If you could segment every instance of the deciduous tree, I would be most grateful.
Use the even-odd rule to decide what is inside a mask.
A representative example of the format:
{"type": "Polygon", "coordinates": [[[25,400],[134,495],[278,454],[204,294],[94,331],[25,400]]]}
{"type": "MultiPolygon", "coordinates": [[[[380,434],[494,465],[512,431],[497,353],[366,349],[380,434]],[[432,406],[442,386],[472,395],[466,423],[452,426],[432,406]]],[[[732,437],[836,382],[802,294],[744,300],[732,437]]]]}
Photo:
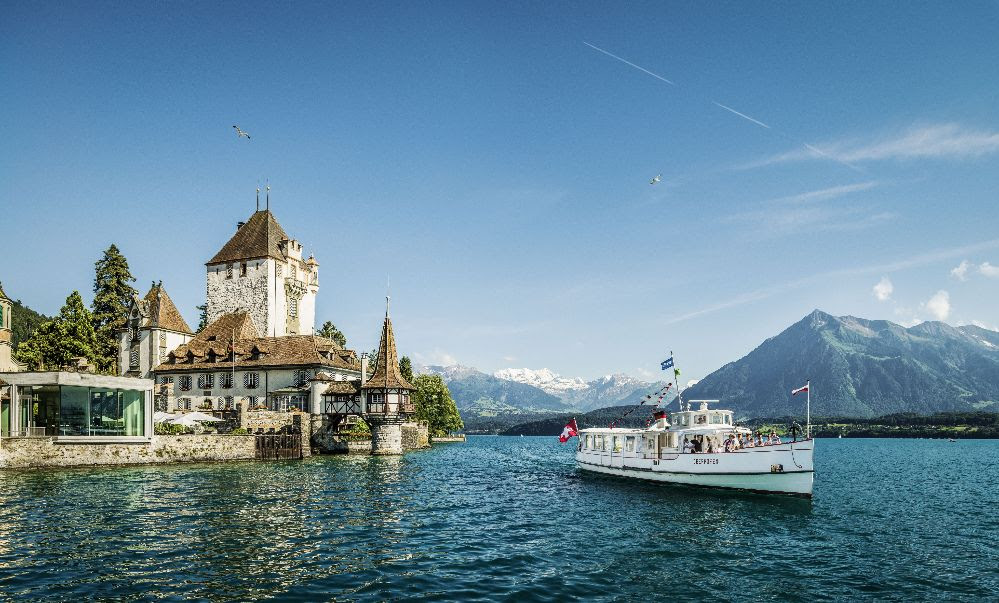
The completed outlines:
{"type": "Polygon", "coordinates": [[[317,334],[321,336],[335,341],[340,347],[345,348],[347,343],[347,340],[344,334],[336,328],[334,324],[330,321],[325,321],[317,334]]]}
{"type": "Polygon", "coordinates": [[[427,421],[431,437],[444,435],[462,429],[464,425],[448,388],[441,375],[422,374],[415,377],[412,383],[416,389],[412,396],[418,420],[427,421]]]}
{"type": "Polygon", "coordinates": [[[70,364],[73,358],[82,357],[96,366],[96,351],[99,345],[94,326],[93,315],[86,307],[78,291],[74,291],[67,299],[59,314],[53,320],[43,323],[28,340],[22,343],[17,352],[18,360],[27,364],[31,370],[57,369],[70,364]]]}

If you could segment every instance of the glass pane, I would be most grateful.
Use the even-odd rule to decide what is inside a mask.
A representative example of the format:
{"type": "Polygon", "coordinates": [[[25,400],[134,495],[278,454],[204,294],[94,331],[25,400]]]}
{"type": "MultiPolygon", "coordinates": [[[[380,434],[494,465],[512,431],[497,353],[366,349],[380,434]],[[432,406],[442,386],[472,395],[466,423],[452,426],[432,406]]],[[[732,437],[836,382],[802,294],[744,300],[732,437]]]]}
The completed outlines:
{"type": "Polygon", "coordinates": [[[128,390],[119,390],[121,395],[123,419],[124,435],[129,436],[141,436],[145,435],[144,430],[145,423],[144,404],[144,395],[142,391],[128,390]]]}
{"type": "Polygon", "coordinates": [[[117,390],[111,389],[99,389],[95,388],[91,390],[91,402],[90,415],[91,435],[107,436],[124,435],[124,421],[122,420],[121,401],[117,390]]]}
{"type": "Polygon", "coordinates": [[[60,426],[59,435],[77,436],[82,435],[90,435],[89,427],[90,423],[89,411],[91,407],[88,403],[89,389],[85,387],[62,386],[61,391],[60,426]]]}
{"type": "Polygon", "coordinates": [[[9,422],[10,416],[10,405],[9,401],[3,401],[0,405],[0,437],[9,437],[10,433],[10,426],[9,422]]]}

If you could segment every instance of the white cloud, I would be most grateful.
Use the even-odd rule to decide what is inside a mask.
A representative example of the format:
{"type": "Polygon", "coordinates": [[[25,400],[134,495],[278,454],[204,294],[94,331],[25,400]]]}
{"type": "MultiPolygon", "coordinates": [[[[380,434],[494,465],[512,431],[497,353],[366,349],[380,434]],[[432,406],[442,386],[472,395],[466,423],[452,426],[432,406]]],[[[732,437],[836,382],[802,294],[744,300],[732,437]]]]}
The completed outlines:
{"type": "Polygon", "coordinates": [[[509,363],[509,362],[513,362],[517,360],[517,358],[513,356],[505,356],[501,358],[503,359],[502,360],[509,363]]]}
{"type": "Polygon", "coordinates": [[[806,149],[798,149],[757,162],[747,167],[806,160],[829,159],[848,164],[859,162],[895,159],[900,160],[920,158],[972,158],[999,151],[999,132],[984,130],[974,130],[955,123],[914,126],[904,132],[872,141],[841,141],[812,146],[806,145],[806,149]]]}
{"type": "Polygon", "coordinates": [[[878,300],[884,302],[890,299],[894,289],[892,283],[888,277],[882,277],[880,281],[873,287],[873,294],[878,300]]]}
{"type": "Polygon", "coordinates": [[[784,202],[799,203],[831,199],[840,197],[855,192],[867,190],[879,186],[879,183],[875,181],[869,181],[860,183],[846,185],[842,185],[793,195],[772,200],[775,202],[784,202]]]}
{"type": "Polygon", "coordinates": [[[764,287],[736,295],[727,301],[715,303],[665,320],[660,324],[669,325],[678,323],[722,310],[765,299],[819,282],[825,282],[841,278],[895,272],[924,266],[987,250],[999,248],[999,239],[993,239],[954,248],[939,249],[904,259],[886,263],[848,268],[834,269],[764,287]]]}
{"type": "Polygon", "coordinates": [[[418,364],[427,366],[431,365],[450,366],[459,364],[456,358],[452,355],[439,349],[435,349],[431,351],[423,353],[417,352],[413,353],[413,360],[418,364]]]}
{"type": "Polygon", "coordinates": [[[953,268],[950,272],[951,275],[961,281],[967,280],[967,273],[971,265],[967,260],[963,260],[957,267],[953,268]]]}
{"type": "Polygon", "coordinates": [[[948,292],[944,290],[940,290],[929,299],[925,304],[925,308],[934,316],[939,320],[943,321],[949,316],[951,309],[951,305],[948,292]]]}
{"type": "Polygon", "coordinates": [[[993,278],[999,278],[999,266],[994,266],[987,262],[983,262],[979,267],[979,272],[985,276],[993,278]]]}

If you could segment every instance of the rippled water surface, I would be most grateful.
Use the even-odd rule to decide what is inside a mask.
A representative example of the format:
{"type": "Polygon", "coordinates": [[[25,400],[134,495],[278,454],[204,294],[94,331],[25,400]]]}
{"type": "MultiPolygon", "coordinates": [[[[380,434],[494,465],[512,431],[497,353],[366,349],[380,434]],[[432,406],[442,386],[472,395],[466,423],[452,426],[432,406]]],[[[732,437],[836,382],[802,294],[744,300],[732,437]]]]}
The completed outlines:
{"type": "Polygon", "coordinates": [[[466,444],[447,444],[400,458],[326,457],[290,462],[0,472],[0,597],[31,599],[185,599],[377,600],[415,598],[474,600],[661,600],[674,599],[753,600],[993,598],[999,590],[999,441],[819,440],[816,449],[816,480],[814,501],[652,485],[582,474],[574,468],[573,446],[562,446],[553,438],[471,437],[466,444]]]}

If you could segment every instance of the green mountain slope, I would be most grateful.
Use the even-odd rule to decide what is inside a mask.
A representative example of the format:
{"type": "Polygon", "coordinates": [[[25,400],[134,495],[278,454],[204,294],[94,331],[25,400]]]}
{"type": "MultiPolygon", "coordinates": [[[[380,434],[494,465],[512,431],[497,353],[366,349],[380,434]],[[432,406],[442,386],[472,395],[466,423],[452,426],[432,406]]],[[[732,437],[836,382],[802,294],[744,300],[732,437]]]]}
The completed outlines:
{"type": "Polygon", "coordinates": [[[51,319],[33,310],[22,304],[20,300],[12,301],[11,331],[12,329],[12,346],[15,351],[21,342],[27,340],[34,331],[44,322],[51,319]]]}
{"type": "Polygon", "coordinates": [[[908,329],[888,321],[874,321],[847,316],[838,318],[816,310],[778,335],[767,340],[743,358],[720,368],[683,393],[685,399],[720,399],[722,407],[734,409],[739,418],[803,415],[805,401],[803,395],[791,398],[790,391],[812,380],[812,414],[830,416],[870,417],[902,412],[931,413],[939,411],[999,410],[999,333],[972,326],[954,327],[938,322],[926,322],[908,329]]]}

